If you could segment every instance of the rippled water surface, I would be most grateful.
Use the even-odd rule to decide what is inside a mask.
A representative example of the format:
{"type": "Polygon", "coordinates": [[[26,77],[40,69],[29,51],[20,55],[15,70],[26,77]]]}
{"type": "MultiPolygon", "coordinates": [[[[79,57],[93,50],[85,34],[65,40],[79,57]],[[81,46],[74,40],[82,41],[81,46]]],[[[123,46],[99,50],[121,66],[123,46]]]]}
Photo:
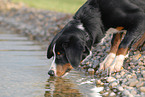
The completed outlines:
{"type": "Polygon", "coordinates": [[[51,61],[46,58],[46,51],[41,50],[41,46],[32,41],[30,41],[25,37],[16,34],[6,33],[2,33],[1,31],[0,36],[0,97],[99,97],[99,93],[97,93],[103,89],[101,88],[96,88],[94,84],[94,79],[92,78],[88,78],[81,73],[82,72],[75,71],[71,71],[66,77],[62,78],[50,78],[47,74],[51,61]]]}

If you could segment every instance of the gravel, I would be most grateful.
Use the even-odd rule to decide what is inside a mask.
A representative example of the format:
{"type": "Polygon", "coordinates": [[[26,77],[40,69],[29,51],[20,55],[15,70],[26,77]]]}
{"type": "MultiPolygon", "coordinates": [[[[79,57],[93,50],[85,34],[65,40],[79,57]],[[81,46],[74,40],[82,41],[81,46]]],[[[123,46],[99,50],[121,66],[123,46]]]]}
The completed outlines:
{"type": "MultiPolygon", "coordinates": [[[[112,94],[114,97],[118,96],[117,97],[123,96],[128,97],[144,97],[145,95],[145,75],[145,51],[142,51],[140,52],[136,50],[131,50],[129,54],[129,57],[125,59],[124,64],[124,69],[119,72],[115,73],[114,73],[110,76],[107,75],[107,73],[103,72],[100,74],[96,73],[94,74],[96,78],[96,86],[103,86],[104,88],[104,90],[99,93],[103,94],[101,95],[105,97],[111,96],[112,97],[112,94]]],[[[88,67],[87,69],[93,68],[95,72],[97,71],[99,67],[99,62],[100,64],[107,55],[110,48],[110,44],[112,35],[109,35],[108,37],[103,44],[99,44],[95,46],[94,47],[92,50],[93,51],[93,55],[86,60],[80,65],[83,67],[88,67]],[[91,67],[89,66],[91,63],[91,67]]]]}

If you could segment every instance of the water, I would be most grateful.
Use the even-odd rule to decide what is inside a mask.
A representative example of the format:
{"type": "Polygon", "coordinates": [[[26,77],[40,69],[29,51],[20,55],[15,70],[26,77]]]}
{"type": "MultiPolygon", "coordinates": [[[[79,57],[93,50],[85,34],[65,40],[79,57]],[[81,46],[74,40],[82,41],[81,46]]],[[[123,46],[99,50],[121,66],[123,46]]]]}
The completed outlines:
{"type": "Polygon", "coordinates": [[[41,50],[41,46],[34,42],[27,39],[27,37],[21,36],[13,33],[2,33],[1,31],[0,36],[0,97],[99,97],[99,93],[97,93],[103,89],[95,87],[93,78],[88,78],[81,73],[82,72],[74,71],[74,70],[64,78],[50,78],[47,74],[51,61],[46,58],[46,51],[41,50]]]}

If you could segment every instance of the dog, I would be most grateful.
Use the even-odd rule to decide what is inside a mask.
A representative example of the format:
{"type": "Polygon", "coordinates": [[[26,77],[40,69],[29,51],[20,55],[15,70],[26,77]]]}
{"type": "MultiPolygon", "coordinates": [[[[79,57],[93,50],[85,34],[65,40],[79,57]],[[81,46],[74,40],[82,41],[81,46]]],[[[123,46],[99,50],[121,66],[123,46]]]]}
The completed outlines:
{"type": "Polygon", "coordinates": [[[101,62],[98,71],[104,70],[108,70],[111,72],[115,72],[120,71],[123,64],[125,58],[130,49],[133,47],[141,49],[144,46],[145,42],[145,1],[143,0],[87,0],[83,6],[77,11],[73,18],[53,39],[51,43],[48,48],[47,54],[47,58],[49,59],[53,56],[53,60],[51,68],[48,73],[51,76],[55,76],[59,77],[63,76],[72,69],[78,67],[80,62],[86,58],[91,52],[90,52],[93,45],[96,44],[100,43],[108,32],[108,31],[112,31],[113,37],[111,43],[111,45],[110,52],[102,63],[101,62]],[[114,30],[109,30],[110,28],[114,30]],[[124,35],[125,30],[126,34],[124,35]]]}

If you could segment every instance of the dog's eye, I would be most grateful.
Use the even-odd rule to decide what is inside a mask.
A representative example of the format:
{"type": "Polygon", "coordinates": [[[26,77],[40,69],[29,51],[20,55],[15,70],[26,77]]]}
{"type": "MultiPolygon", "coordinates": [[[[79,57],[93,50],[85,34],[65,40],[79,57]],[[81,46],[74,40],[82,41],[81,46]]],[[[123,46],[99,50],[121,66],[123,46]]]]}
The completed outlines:
{"type": "Polygon", "coordinates": [[[56,54],[57,59],[61,59],[62,58],[64,54],[63,54],[59,52],[57,52],[57,56],[56,54]]]}
{"type": "Polygon", "coordinates": [[[57,52],[57,59],[61,59],[62,58],[64,54],[59,52],[57,52]]]}
{"type": "Polygon", "coordinates": [[[60,52],[57,52],[57,55],[60,55],[60,52]]]}

